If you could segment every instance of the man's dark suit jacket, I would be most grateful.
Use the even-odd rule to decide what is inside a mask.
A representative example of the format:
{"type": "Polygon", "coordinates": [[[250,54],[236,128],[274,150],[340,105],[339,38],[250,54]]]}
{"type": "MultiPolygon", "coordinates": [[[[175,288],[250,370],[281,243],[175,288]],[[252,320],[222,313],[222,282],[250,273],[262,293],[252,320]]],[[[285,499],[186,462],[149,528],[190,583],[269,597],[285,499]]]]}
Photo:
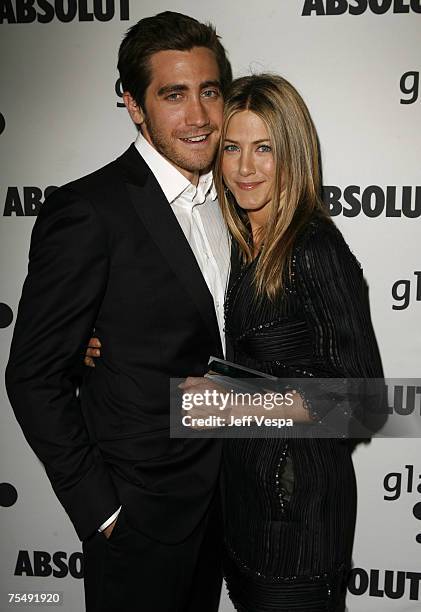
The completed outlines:
{"type": "Polygon", "coordinates": [[[221,443],[208,439],[169,439],[169,378],[204,374],[209,356],[223,353],[212,298],[189,245],[164,194],[133,144],[120,158],[92,174],[55,191],[42,207],[32,233],[28,274],[23,288],[6,375],[7,390],[15,414],[31,447],[44,464],[55,492],[69,515],[81,540],[90,536],[122,503],[134,527],[161,542],[178,542],[190,534],[206,512],[215,488],[220,462],[221,443]],[[80,364],[93,328],[103,344],[101,359],[86,373],[77,398],[75,372],[80,364]]]}

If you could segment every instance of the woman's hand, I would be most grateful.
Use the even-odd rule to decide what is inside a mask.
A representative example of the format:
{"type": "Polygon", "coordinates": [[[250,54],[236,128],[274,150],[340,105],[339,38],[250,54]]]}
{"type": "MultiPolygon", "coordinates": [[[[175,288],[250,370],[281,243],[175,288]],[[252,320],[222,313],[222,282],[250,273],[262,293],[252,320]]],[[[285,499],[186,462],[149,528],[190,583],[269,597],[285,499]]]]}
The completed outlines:
{"type": "MultiPolygon", "coordinates": [[[[226,417],[230,414],[232,407],[225,399],[229,394],[226,388],[213,382],[211,378],[205,377],[187,377],[185,381],[178,386],[183,391],[183,395],[188,401],[191,406],[188,410],[184,407],[185,414],[189,414],[192,418],[192,422],[195,423],[195,419],[205,419],[210,416],[219,416],[226,417]]],[[[192,424],[192,429],[202,430],[203,429],[211,429],[214,427],[210,426],[192,424]]]]}
{"type": "Polygon", "coordinates": [[[102,345],[99,339],[95,337],[91,337],[88,344],[84,359],[84,364],[89,367],[95,367],[95,358],[99,358],[101,354],[100,349],[102,345]]]}

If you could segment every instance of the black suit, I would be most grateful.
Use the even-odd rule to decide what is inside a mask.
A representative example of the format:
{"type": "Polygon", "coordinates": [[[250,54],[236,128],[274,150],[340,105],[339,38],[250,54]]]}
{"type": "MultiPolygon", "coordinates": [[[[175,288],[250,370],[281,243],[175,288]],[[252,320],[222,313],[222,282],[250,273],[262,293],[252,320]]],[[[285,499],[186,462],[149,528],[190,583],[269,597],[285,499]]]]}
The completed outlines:
{"type": "Polygon", "coordinates": [[[219,441],[169,438],[169,378],[203,374],[210,354],[220,355],[222,350],[212,298],[192,252],[164,194],[133,144],[120,158],[96,172],[55,191],[43,205],[32,234],[28,275],[23,290],[6,375],[7,389],[13,409],[29,443],[44,464],[53,487],[83,541],[101,538],[101,545],[108,544],[103,534],[94,535],[98,527],[122,504],[125,522],[143,537],[165,546],[187,541],[195,533],[200,540],[218,477],[221,447],[219,441]],[[102,355],[95,368],[85,373],[79,397],[75,397],[76,373],[93,328],[103,344],[102,355]]]}

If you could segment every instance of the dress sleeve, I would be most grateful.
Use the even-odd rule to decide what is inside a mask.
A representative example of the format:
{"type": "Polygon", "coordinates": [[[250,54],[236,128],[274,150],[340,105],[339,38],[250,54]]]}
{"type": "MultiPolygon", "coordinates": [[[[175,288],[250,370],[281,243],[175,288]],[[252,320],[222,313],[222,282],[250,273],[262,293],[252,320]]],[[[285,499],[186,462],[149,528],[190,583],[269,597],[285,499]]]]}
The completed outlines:
{"type": "Polygon", "coordinates": [[[338,230],[333,226],[326,228],[319,228],[311,234],[302,247],[297,258],[296,281],[313,338],[315,360],[313,374],[322,376],[353,377],[383,377],[383,369],[371,319],[368,297],[368,289],[364,279],[362,269],[338,230]]]}
{"type": "Polygon", "coordinates": [[[334,404],[337,415],[353,415],[360,420],[362,414],[356,415],[367,405],[368,397],[373,395],[379,400],[379,388],[376,384],[356,383],[352,379],[383,379],[383,369],[371,319],[368,297],[368,289],[364,279],[362,269],[337,228],[326,221],[320,223],[301,246],[296,259],[296,285],[304,310],[313,346],[313,363],[310,367],[312,377],[333,379],[329,384],[332,389],[329,402],[322,402],[323,406],[309,401],[312,410],[316,416],[326,416],[326,409],[331,411],[334,404]]]}

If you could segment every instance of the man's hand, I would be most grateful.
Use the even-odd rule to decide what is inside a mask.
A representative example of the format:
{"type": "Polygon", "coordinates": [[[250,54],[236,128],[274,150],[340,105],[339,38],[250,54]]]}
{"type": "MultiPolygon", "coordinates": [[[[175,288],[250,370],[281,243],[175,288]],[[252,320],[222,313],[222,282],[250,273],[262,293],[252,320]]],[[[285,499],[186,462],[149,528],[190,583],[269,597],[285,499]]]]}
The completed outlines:
{"type": "Polygon", "coordinates": [[[113,530],[118,519],[118,516],[115,520],[102,531],[102,535],[103,533],[107,539],[110,537],[113,530]]]}
{"type": "Polygon", "coordinates": [[[94,359],[100,357],[100,349],[102,345],[99,339],[95,337],[91,337],[88,344],[84,359],[84,364],[89,367],[95,367],[94,359]]]}

